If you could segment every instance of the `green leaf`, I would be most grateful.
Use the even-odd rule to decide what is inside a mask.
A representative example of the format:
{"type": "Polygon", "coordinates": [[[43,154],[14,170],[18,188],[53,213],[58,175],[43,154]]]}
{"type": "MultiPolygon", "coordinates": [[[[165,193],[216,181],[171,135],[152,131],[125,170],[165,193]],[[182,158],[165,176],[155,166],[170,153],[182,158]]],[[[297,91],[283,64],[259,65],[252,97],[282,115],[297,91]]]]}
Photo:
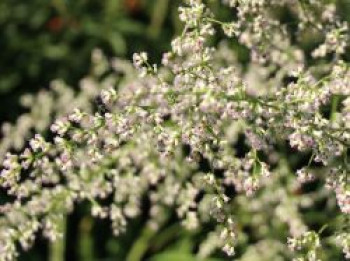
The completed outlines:
{"type": "Polygon", "coordinates": [[[120,33],[116,32],[113,32],[110,36],[109,34],[108,40],[113,50],[116,55],[123,55],[126,53],[127,49],[125,41],[123,37],[120,33]]]}
{"type": "Polygon", "coordinates": [[[50,59],[57,60],[62,58],[67,55],[69,50],[68,49],[66,45],[62,44],[58,45],[48,45],[44,48],[43,52],[45,57],[50,59]]]}
{"type": "Polygon", "coordinates": [[[180,261],[178,260],[185,261],[223,261],[222,259],[214,258],[200,259],[195,256],[191,254],[178,252],[168,251],[169,252],[164,252],[160,254],[154,256],[147,260],[152,261],[180,261]]]}
{"type": "Polygon", "coordinates": [[[140,35],[145,32],[145,25],[139,22],[128,19],[123,19],[125,18],[119,20],[113,24],[113,28],[118,31],[124,34],[133,34],[140,35]]]}

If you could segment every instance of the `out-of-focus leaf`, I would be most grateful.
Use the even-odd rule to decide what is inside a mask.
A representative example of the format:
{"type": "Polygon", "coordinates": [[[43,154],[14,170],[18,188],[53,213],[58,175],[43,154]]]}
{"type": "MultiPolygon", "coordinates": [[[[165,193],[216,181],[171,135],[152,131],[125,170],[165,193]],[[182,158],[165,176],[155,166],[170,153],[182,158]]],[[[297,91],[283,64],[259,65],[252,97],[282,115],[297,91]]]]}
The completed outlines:
{"type": "Polygon", "coordinates": [[[10,74],[5,78],[0,79],[0,93],[5,92],[12,88],[20,81],[20,78],[18,74],[12,73],[14,74],[10,74]]]}
{"type": "Polygon", "coordinates": [[[47,46],[44,50],[44,54],[47,58],[54,59],[59,59],[63,57],[68,54],[68,49],[65,45],[61,44],[62,45],[51,45],[47,46]]]}
{"type": "Polygon", "coordinates": [[[164,252],[154,256],[147,260],[152,261],[223,261],[223,259],[214,258],[200,259],[195,256],[191,254],[178,252],[171,251],[167,252],[164,252]]]}
{"type": "Polygon", "coordinates": [[[133,20],[123,18],[119,20],[113,24],[114,29],[118,30],[120,33],[131,34],[140,34],[143,32],[144,32],[146,26],[143,24],[133,20]]]}
{"type": "Polygon", "coordinates": [[[113,50],[116,55],[124,55],[126,52],[126,44],[124,39],[121,34],[117,32],[112,32],[107,38],[113,50]]]}

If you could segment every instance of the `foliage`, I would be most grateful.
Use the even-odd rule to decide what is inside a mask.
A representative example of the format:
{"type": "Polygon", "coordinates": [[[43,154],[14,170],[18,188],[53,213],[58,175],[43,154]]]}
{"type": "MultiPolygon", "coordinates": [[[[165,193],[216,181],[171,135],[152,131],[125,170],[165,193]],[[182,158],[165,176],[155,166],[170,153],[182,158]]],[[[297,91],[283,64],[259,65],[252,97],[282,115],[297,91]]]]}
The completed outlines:
{"type": "Polygon", "coordinates": [[[0,113],[0,119],[12,120],[20,110],[16,104],[19,94],[30,92],[37,92],[39,88],[45,88],[53,78],[63,79],[69,84],[75,86],[81,77],[87,73],[90,55],[93,49],[98,47],[110,55],[117,55],[121,57],[130,56],[133,52],[141,50],[151,50],[154,56],[159,56],[172,35],[177,21],[170,16],[176,1],[170,1],[112,0],[103,1],[89,0],[68,1],[62,0],[43,1],[39,0],[27,1],[16,0],[12,1],[0,1],[0,47],[2,51],[0,63],[0,90],[2,106],[0,113]],[[157,7],[160,1],[165,3],[163,10],[157,7]],[[11,111],[4,109],[7,107],[12,107],[11,111]],[[153,48],[156,41],[158,48],[153,48]]]}

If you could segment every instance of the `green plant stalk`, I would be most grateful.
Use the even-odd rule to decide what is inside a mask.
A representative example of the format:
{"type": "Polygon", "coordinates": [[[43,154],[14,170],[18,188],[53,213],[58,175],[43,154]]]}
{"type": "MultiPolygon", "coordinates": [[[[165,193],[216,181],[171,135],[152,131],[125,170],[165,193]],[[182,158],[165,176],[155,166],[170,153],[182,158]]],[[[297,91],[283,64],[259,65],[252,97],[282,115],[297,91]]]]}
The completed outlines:
{"type": "Polygon", "coordinates": [[[65,252],[66,232],[66,228],[67,216],[64,215],[57,225],[62,233],[62,237],[57,239],[55,240],[57,241],[52,242],[49,247],[49,260],[52,261],[64,261],[65,259],[65,252]]]}
{"type": "Polygon", "coordinates": [[[336,115],[338,105],[339,101],[339,96],[334,96],[332,97],[331,106],[330,121],[333,122],[334,122],[336,115]]]}
{"type": "Polygon", "coordinates": [[[78,247],[79,251],[79,260],[88,261],[94,261],[93,242],[92,233],[93,219],[87,216],[83,218],[79,226],[79,243],[78,247]]]}
{"type": "Polygon", "coordinates": [[[179,236],[182,231],[179,223],[176,223],[171,226],[168,227],[164,230],[160,232],[154,240],[153,245],[152,243],[151,250],[152,252],[156,252],[163,248],[166,244],[176,237],[179,236]]]}
{"type": "Polygon", "coordinates": [[[138,261],[142,260],[143,257],[149,247],[149,243],[151,239],[157,232],[157,230],[153,230],[146,224],[143,229],[140,236],[133,245],[126,259],[126,261],[138,261]]]}
{"type": "Polygon", "coordinates": [[[169,3],[169,0],[158,0],[154,5],[152,14],[151,23],[148,29],[148,34],[149,32],[150,37],[154,39],[159,37],[165,18],[166,17],[169,3]]]}

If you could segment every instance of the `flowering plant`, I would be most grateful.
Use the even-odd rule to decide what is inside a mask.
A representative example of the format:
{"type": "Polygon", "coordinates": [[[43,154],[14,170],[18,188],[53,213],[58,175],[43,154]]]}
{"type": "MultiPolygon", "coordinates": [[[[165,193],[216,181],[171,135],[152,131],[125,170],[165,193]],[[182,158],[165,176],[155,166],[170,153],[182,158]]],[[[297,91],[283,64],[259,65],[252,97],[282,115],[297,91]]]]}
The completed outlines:
{"type": "Polygon", "coordinates": [[[115,235],[125,232],[130,219],[140,215],[145,197],[150,204],[147,225],[156,231],[166,225],[173,209],[181,223],[188,230],[199,231],[206,226],[212,229],[198,245],[197,255],[201,258],[209,257],[218,247],[230,256],[250,242],[255,244],[239,257],[243,260],[279,260],[292,257],[285,245],[295,252],[294,260],[329,260],[330,256],[322,245],[341,245],[346,258],[350,258],[349,216],[350,212],[349,157],[350,137],[350,69],[344,57],[349,44],[349,31],[347,23],[337,16],[335,5],[326,1],[298,0],[237,0],[223,1],[237,17],[234,21],[224,22],[216,19],[212,11],[200,0],[189,0],[179,10],[184,25],[183,33],[171,42],[172,50],[164,54],[161,67],[151,63],[146,53],[134,54],[133,61],[140,78],[120,82],[117,87],[112,84],[100,92],[101,103],[93,114],[79,108],[58,119],[51,126],[52,138],[46,139],[36,134],[22,154],[6,154],[1,175],[1,185],[14,199],[1,207],[0,228],[0,260],[13,260],[16,256],[16,242],[26,249],[32,244],[39,229],[51,240],[61,237],[57,222],[73,210],[76,202],[90,201],[92,215],[101,218],[109,218],[115,235]],[[319,201],[324,202],[326,210],[337,213],[331,223],[310,229],[302,211],[316,207],[319,201]],[[250,61],[244,68],[225,44],[213,45],[209,42],[217,32],[223,32],[229,41],[236,41],[250,52],[250,61]],[[304,51],[301,43],[307,34],[312,34],[321,39],[319,45],[310,51],[304,51]],[[284,24],[277,11],[291,12],[295,24],[284,24]],[[284,244],[280,244],[272,232],[279,229],[288,230],[284,244]],[[297,154],[309,156],[308,163],[298,162],[297,154]],[[272,250],[265,256],[259,253],[266,245],[272,250]],[[247,233],[246,227],[254,229],[254,233],[247,233]],[[333,194],[338,206],[333,205],[333,194]]]}

